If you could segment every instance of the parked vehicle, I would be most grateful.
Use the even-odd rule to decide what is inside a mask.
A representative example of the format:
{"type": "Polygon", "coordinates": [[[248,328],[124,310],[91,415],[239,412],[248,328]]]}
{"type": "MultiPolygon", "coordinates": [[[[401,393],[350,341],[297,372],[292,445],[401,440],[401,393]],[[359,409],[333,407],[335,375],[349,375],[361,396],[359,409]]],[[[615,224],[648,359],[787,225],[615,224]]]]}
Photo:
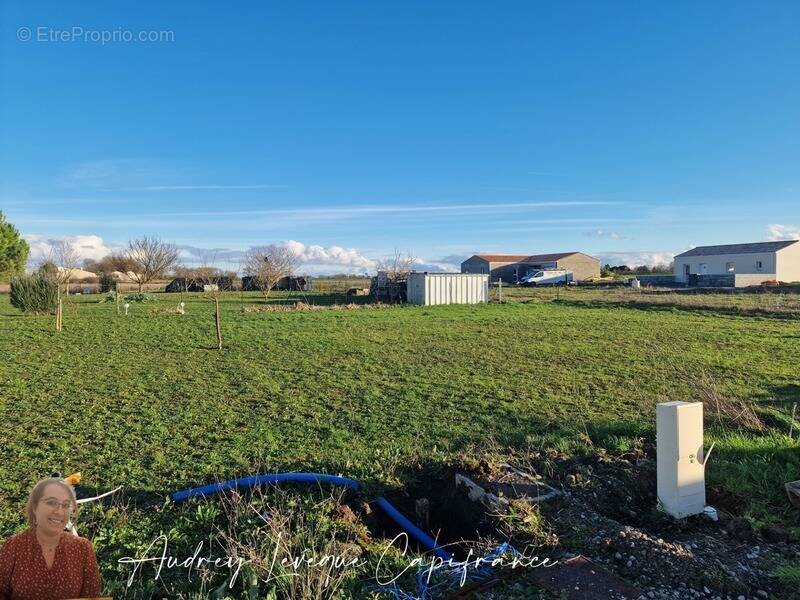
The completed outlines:
{"type": "Polygon", "coordinates": [[[519,283],[524,286],[543,286],[566,285],[574,285],[573,272],[564,270],[540,270],[521,278],[519,283]]]}

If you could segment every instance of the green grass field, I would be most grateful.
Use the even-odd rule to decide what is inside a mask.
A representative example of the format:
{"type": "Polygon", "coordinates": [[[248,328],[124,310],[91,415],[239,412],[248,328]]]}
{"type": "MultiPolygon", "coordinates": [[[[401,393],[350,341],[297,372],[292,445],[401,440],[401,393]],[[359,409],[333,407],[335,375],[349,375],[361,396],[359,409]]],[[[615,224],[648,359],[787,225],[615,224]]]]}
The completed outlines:
{"type": "MultiPolygon", "coordinates": [[[[707,443],[718,442],[708,470],[709,483],[748,498],[748,514],[756,521],[800,525],[781,488],[785,480],[800,479],[800,431],[789,440],[791,402],[800,399],[800,319],[720,313],[709,308],[580,304],[566,290],[555,303],[549,290],[518,297],[529,301],[475,306],[413,307],[274,313],[243,313],[241,308],[262,302],[256,294],[226,294],[222,300],[223,351],[216,351],[212,302],[200,295],[189,295],[185,315],[163,313],[178,303],[178,295],[157,294],[157,302],[131,305],[129,317],[116,316],[114,303],[98,304],[98,296],[71,297],[64,311],[64,331],[56,333],[52,316],[24,316],[10,306],[7,296],[0,296],[0,536],[4,537],[23,526],[23,504],[32,483],[53,471],[82,471],[86,487],[103,491],[121,484],[134,492],[160,493],[258,471],[316,470],[358,478],[377,491],[400,488],[414,475],[410,465],[438,464],[456,455],[480,455],[482,448],[546,448],[568,453],[626,450],[654,440],[655,404],[666,400],[700,400],[710,392],[727,402],[753,402],[765,426],[760,430],[706,413],[707,443]]],[[[95,514],[91,526],[102,559],[137,547],[181,513],[142,518],[141,527],[127,537],[104,530],[115,517],[108,512],[95,514]]],[[[173,523],[178,538],[195,525],[173,523]]]]}

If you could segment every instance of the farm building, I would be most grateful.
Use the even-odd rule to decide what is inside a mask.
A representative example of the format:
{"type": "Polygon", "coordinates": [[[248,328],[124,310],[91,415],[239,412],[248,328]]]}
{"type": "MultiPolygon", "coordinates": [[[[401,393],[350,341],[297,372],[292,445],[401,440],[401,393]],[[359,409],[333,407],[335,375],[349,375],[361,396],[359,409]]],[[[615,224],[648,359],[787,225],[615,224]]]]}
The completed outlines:
{"type": "MultiPolygon", "coordinates": [[[[284,276],[278,280],[272,289],[279,291],[311,291],[311,281],[305,277],[284,276]]],[[[243,291],[257,291],[260,289],[255,278],[251,276],[244,276],[241,281],[241,287],[243,291]]]]}
{"type": "Polygon", "coordinates": [[[203,292],[206,286],[212,286],[216,285],[219,290],[224,291],[232,291],[234,286],[232,278],[227,276],[220,276],[216,277],[190,279],[182,278],[175,278],[166,286],[165,291],[174,293],[181,292],[203,292]]]}
{"type": "Polygon", "coordinates": [[[700,246],[676,256],[674,260],[675,281],[691,286],[708,287],[743,287],[760,284],[766,281],[800,282],[800,241],[796,240],[710,246],[700,246]]]}
{"type": "Polygon", "coordinates": [[[466,304],[475,304],[488,302],[488,276],[477,274],[413,272],[408,274],[406,295],[408,304],[423,305],[466,304]]]}
{"type": "Polygon", "coordinates": [[[522,278],[539,270],[556,269],[564,269],[572,272],[575,281],[584,281],[600,276],[600,263],[599,259],[580,252],[560,253],[533,255],[476,254],[461,263],[461,273],[488,274],[492,281],[501,280],[506,283],[516,283],[522,278]]]}

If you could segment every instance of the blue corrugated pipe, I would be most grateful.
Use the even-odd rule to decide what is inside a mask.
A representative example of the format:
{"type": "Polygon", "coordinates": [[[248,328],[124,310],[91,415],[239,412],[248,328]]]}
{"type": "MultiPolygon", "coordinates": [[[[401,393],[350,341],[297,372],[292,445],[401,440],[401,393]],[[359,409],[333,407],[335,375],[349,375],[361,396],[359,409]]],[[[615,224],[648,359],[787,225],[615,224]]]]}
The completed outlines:
{"type": "MultiPolygon", "coordinates": [[[[257,475],[179,491],[172,494],[171,499],[175,502],[180,502],[193,497],[210,495],[225,491],[229,491],[240,488],[248,488],[258,485],[284,483],[327,484],[344,487],[354,490],[360,490],[360,483],[355,480],[338,476],[315,473],[277,473],[257,475]]],[[[450,560],[452,555],[437,544],[435,540],[414,524],[383,497],[379,497],[376,501],[379,507],[398,525],[425,548],[444,561],[450,560]]]]}

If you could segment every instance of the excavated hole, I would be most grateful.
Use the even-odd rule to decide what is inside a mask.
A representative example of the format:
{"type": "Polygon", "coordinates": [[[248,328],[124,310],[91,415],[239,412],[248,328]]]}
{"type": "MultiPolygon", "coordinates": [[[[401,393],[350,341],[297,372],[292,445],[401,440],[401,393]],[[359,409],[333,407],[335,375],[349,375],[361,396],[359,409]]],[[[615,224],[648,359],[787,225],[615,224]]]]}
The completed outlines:
{"type": "MultiPolygon", "coordinates": [[[[447,468],[424,476],[414,477],[407,487],[385,494],[386,499],[415,524],[458,558],[465,559],[469,547],[479,540],[485,541],[498,536],[496,522],[490,510],[480,503],[469,499],[467,491],[462,486],[456,487],[455,474],[462,471],[447,468]],[[423,509],[427,503],[427,510],[423,509]]],[[[380,528],[376,533],[390,539],[402,530],[377,507],[374,509],[380,528]]]]}

